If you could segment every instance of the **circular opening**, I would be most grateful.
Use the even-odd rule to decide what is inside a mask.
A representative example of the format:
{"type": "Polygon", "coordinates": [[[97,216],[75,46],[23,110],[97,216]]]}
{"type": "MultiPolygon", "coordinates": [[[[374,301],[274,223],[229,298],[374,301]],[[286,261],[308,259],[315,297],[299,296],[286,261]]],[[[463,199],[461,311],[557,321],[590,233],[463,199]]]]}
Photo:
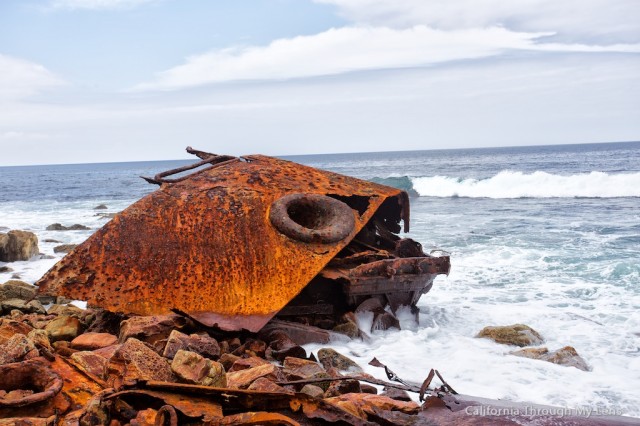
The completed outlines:
{"type": "Polygon", "coordinates": [[[338,200],[320,194],[289,194],[275,201],[271,206],[270,219],[275,228],[290,238],[305,242],[324,243],[331,243],[341,241],[349,235],[355,226],[355,221],[352,209],[346,204],[338,200]]]}

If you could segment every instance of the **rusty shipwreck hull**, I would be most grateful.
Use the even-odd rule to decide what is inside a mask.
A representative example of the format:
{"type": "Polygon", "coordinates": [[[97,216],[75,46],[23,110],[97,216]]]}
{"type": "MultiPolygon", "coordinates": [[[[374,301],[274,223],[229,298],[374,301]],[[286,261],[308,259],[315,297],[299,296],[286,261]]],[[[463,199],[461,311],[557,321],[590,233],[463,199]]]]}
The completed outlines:
{"type": "Polygon", "coordinates": [[[226,330],[259,330],[286,306],[294,312],[305,312],[305,307],[322,306],[325,314],[335,317],[373,296],[394,309],[401,304],[413,306],[421,294],[429,289],[436,275],[449,272],[449,256],[432,257],[425,254],[418,243],[398,237],[403,222],[405,232],[409,231],[409,197],[401,190],[267,156],[253,155],[242,157],[219,156],[187,148],[203,160],[192,166],[165,172],[146,180],[161,186],[158,190],[144,197],[120,213],[55,265],[37,283],[40,294],[63,295],[114,312],[149,315],[180,311],[204,324],[226,330]],[[167,177],[197,167],[201,168],[189,175],[173,178],[167,177]]]}

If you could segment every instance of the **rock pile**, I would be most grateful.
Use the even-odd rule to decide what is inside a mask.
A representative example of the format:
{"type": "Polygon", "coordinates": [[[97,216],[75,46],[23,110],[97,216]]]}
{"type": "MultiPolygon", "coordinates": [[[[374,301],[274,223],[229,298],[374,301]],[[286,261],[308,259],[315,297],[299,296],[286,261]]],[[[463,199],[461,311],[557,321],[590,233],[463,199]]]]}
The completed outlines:
{"type": "Polygon", "coordinates": [[[317,360],[280,330],[271,328],[261,334],[225,333],[205,328],[180,315],[126,317],[104,311],[78,308],[72,305],[52,304],[46,311],[29,284],[11,280],[0,287],[4,315],[0,320],[0,416],[3,424],[48,425],[53,424],[70,425],[251,424],[316,424],[326,422],[348,424],[410,424],[420,412],[420,405],[408,397],[402,385],[389,383],[384,394],[377,395],[377,388],[365,382],[385,383],[366,375],[354,361],[329,348],[320,349],[317,360]]]}

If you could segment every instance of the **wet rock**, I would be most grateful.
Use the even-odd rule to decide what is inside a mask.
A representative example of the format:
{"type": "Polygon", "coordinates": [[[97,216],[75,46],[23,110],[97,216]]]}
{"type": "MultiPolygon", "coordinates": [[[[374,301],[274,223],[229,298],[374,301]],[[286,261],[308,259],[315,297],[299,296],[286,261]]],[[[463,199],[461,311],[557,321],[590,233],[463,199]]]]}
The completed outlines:
{"type": "Polygon", "coordinates": [[[300,392],[306,394],[315,398],[322,398],[324,395],[324,391],[321,387],[311,384],[305,384],[300,391],[300,392]]]}
{"type": "Polygon", "coordinates": [[[374,386],[369,384],[363,383],[360,384],[362,394],[363,393],[374,394],[375,396],[378,392],[378,389],[374,386]]]}
{"type": "Polygon", "coordinates": [[[7,266],[0,266],[0,273],[8,273],[13,272],[13,269],[7,266]]]}
{"type": "Polygon", "coordinates": [[[178,350],[171,363],[171,370],[183,381],[188,383],[214,387],[227,387],[227,381],[224,367],[219,363],[204,357],[197,353],[184,350],[178,350]]]}
{"type": "Polygon", "coordinates": [[[77,244],[63,244],[57,246],[53,248],[54,253],[68,253],[72,251],[76,246],[77,248],[77,244]]]}
{"type": "Polygon", "coordinates": [[[100,204],[95,207],[94,206],[94,210],[102,210],[109,209],[107,208],[109,207],[104,204],[100,204]]]}
{"type": "Polygon", "coordinates": [[[357,321],[354,313],[350,312],[341,317],[342,323],[335,326],[332,330],[338,333],[344,334],[353,339],[360,337],[360,330],[357,324],[357,321]]]}
{"type": "Polygon", "coordinates": [[[201,335],[195,334],[187,335],[177,330],[172,330],[169,336],[163,352],[163,356],[170,359],[173,359],[176,353],[180,350],[195,352],[207,358],[216,359],[220,356],[220,347],[217,340],[207,335],[201,335]]]}
{"type": "Polygon", "coordinates": [[[508,326],[488,326],[481,330],[476,337],[481,338],[488,338],[493,340],[498,343],[518,346],[522,347],[527,346],[532,346],[541,344],[544,340],[540,334],[529,326],[521,324],[515,324],[508,326]]]}
{"type": "Polygon", "coordinates": [[[363,371],[361,367],[354,361],[331,348],[323,348],[318,351],[318,359],[325,369],[335,368],[341,371],[346,371],[352,373],[362,373],[363,371]]]}
{"type": "Polygon", "coordinates": [[[20,299],[25,301],[29,301],[35,298],[36,292],[36,287],[30,284],[23,281],[17,280],[9,280],[0,286],[0,301],[11,299],[20,299]]]}
{"type": "Polygon", "coordinates": [[[15,334],[4,343],[0,345],[0,365],[21,361],[31,352],[37,350],[33,342],[23,334],[15,334]]]}
{"type": "Polygon", "coordinates": [[[325,398],[338,396],[349,393],[362,393],[360,382],[356,380],[340,380],[331,382],[328,388],[324,394],[325,398]]]}
{"type": "Polygon", "coordinates": [[[246,358],[238,358],[233,364],[228,371],[229,372],[239,371],[244,370],[262,365],[269,364],[269,362],[264,359],[257,357],[250,357],[246,358]]]}
{"type": "Polygon", "coordinates": [[[176,381],[176,377],[171,370],[168,360],[162,357],[149,347],[139,340],[134,338],[130,338],[117,349],[107,366],[108,372],[114,372],[117,374],[121,374],[121,378],[124,383],[140,380],[176,381]]]}
{"type": "Polygon", "coordinates": [[[560,365],[574,367],[584,371],[591,371],[585,360],[581,357],[573,347],[569,346],[566,346],[551,353],[546,347],[538,348],[527,348],[512,352],[510,353],[513,355],[545,361],[560,365]]]}
{"type": "Polygon", "coordinates": [[[78,367],[87,373],[91,376],[95,376],[103,380],[106,378],[106,369],[108,361],[107,359],[91,351],[79,351],[73,353],[70,358],[76,363],[78,367]]]}
{"type": "Polygon", "coordinates": [[[391,328],[395,328],[399,330],[400,328],[400,323],[398,319],[392,314],[388,312],[385,312],[380,314],[376,314],[372,324],[371,331],[382,330],[387,330],[391,328]]]}
{"type": "Polygon", "coordinates": [[[267,364],[243,370],[227,373],[227,383],[229,388],[245,389],[249,387],[253,382],[259,378],[263,377],[275,382],[283,379],[282,375],[276,366],[272,364],[267,364]]]}
{"type": "Polygon", "coordinates": [[[59,316],[50,322],[49,322],[45,328],[52,342],[63,340],[66,341],[70,341],[77,337],[82,331],[84,327],[80,320],[78,318],[69,316],[59,316]]]}
{"type": "Polygon", "coordinates": [[[160,351],[164,348],[166,341],[173,330],[176,329],[180,330],[184,327],[187,321],[184,317],[177,315],[171,314],[169,315],[147,316],[138,316],[129,318],[121,323],[119,342],[123,343],[129,339],[134,338],[150,344],[155,347],[160,351]]]}
{"type": "Polygon", "coordinates": [[[108,333],[102,333],[88,332],[78,336],[71,341],[71,348],[83,351],[90,351],[114,345],[118,342],[118,337],[108,333]]]}
{"type": "Polygon", "coordinates": [[[38,242],[37,236],[32,232],[17,230],[12,230],[7,233],[0,233],[0,261],[6,262],[23,261],[28,260],[39,253],[38,242]]]}
{"type": "Polygon", "coordinates": [[[59,223],[55,223],[46,227],[46,230],[60,231],[75,230],[89,230],[92,229],[88,227],[80,224],[76,224],[69,226],[65,226],[59,223]]]}
{"type": "Polygon", "coordinates": [[[285,388],[276,384],[272,381],[266,378],[262,377],[255,380],[248,388],[248,390],[252,390],[266,392],[286,393],[291,394],[296,393],[293,391],[285,388]]]}
{"type": "Polygon", "coordinates": [[[412,401],[410,395],[404,390],[391,387],[385,387],[380,395],[388,397],[395,400],[402,401],[412,401]]]}

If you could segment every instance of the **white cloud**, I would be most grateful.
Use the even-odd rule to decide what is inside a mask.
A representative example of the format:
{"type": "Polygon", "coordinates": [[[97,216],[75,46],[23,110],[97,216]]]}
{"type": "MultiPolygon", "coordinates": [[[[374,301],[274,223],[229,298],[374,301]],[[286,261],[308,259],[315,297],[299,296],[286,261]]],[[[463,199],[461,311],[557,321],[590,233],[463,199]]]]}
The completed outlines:
{"type": "Polygon", "coordinates": [[[529,32],[550,31],[558,34],[561,40],[575,42],[584,41],[591,43],[597,40],[610,43],[623,42],[632,43],[640,41],[640,2],[635,0],[436,0],[314,0],[319,3],[334,4],[346,19],[362,24],[386,26],[405,28],[421,24],[444,30],[484,27],[499,25],[513,30],[529,32]]]}
{"type": "Polygon", "coordinates": [[[218,50],[187,58],[186,63],[157,74],[155,81],[136,86],[135,90],[170,90],[211,83],[239,80],[272,80],[341,74],[356,71],[426,66],[451,61],[482,58],[498,55],[508,50],[551,51],[564,52],[640,52],[640,45],[620,44],[605,46],[578,44],[542,43],[540,39],[553,33],[537,33],[515,32],[502,27],[478,28],[445,31],[420,25],[405,29],[394,29],[383,27],[345,27],[326,31],[315,35],[276,40],[264,47],[251,46],[218,50]]]}
{"type": "Polygon", "coordinates": [[[79,9],[98,10],[127,9],[133,8],[143,4],[152,2],[158,0],[52,0],[50,4],[53,8],[75,10],[79,9]]]}
{"type": "Polygon", "coordinates": [[[0,54],[0,101],[22,98],[32,95],[49,88],[60,86],[65,84],[63,81],[41,65],[21,59],[16,58],[0,54]]]}

